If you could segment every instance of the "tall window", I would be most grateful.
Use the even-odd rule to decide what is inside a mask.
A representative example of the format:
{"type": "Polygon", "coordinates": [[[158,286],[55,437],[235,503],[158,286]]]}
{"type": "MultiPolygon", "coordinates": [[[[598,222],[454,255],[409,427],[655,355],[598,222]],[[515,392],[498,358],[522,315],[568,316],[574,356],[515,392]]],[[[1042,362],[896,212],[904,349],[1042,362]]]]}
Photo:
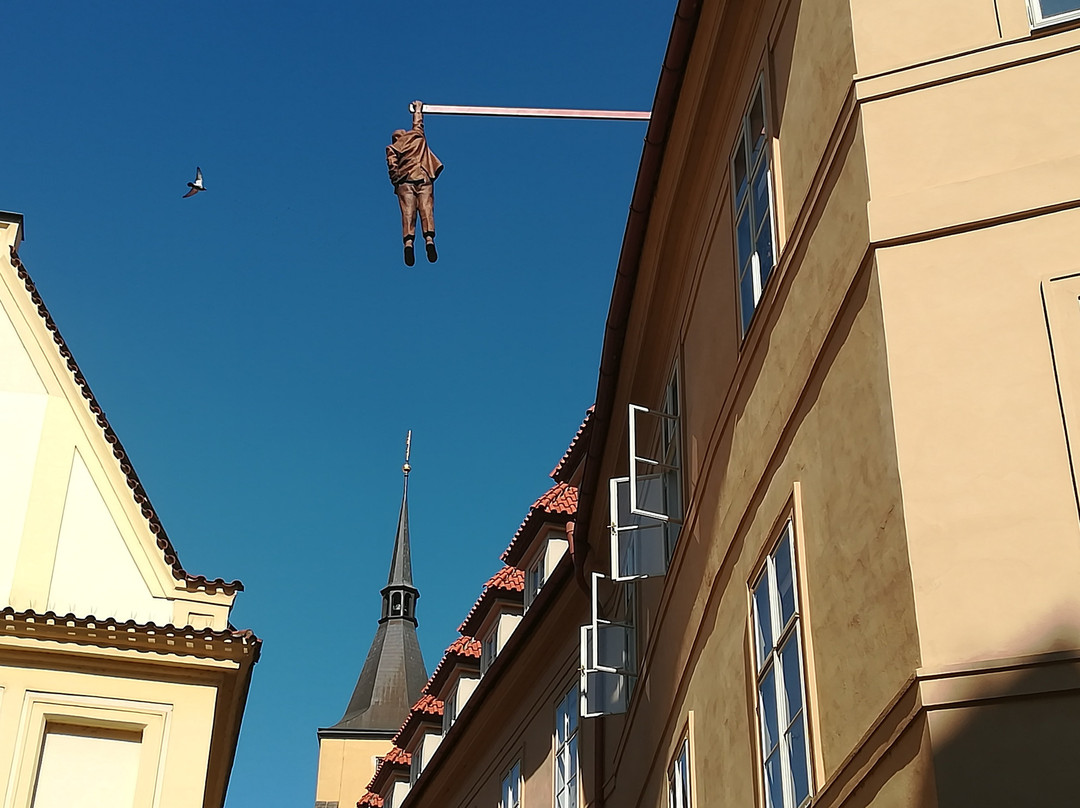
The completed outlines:
{"type": "Polygon", "coordinates": [[[690,765],[689,737],[683,739],[676,757],[668,773],[669,789],[669,808],[691,808],[690,765]]]}
{"type": "Polygon", "coordinates": [[[1029,7],[1032,25],[1039,25],[1080,18],[1080,0],[1029,0],[1029,7]]]}
{"type": "Polygon", "coordinates": [[[445,735],[456,720],[457,706],[457,685],[455,684],[453,688],[444,701],[443,722],[443,734],[445,735]]]}
{"type": "Polygon", "coordinates": [[[578,808],[578,751],[579,699],[578,688],[575,686],[558,705],[556,713],[555,744],[555,808],[578,808]]]}
{"type": "Polygon", "coordinates": [[[521,773],[520,762],[516,762],[510,770],[502,780],[500,808],[521,808],[521,773]]]}
{"type": "Polygon", "coordinates": [[[753,587],[752,616],[755,641],[756,696],[764,784],[768,808],[796,808],[810,802],[809,753],[805,704],[805,692],[794,554],[792,521],[788,520],[778,543],[753,587]]]}
{"type": "Polygon", "coordinates": [[[734,199],[736,246],[738,270],[740,315],[743,334],[747,331],[753,314],[774,264],[774,227],[772,211],[771,172],[764,84],[764,77],[759,77],[749,109],[743,118],[735,151],[732,157],[732,188],[734,199]]]}

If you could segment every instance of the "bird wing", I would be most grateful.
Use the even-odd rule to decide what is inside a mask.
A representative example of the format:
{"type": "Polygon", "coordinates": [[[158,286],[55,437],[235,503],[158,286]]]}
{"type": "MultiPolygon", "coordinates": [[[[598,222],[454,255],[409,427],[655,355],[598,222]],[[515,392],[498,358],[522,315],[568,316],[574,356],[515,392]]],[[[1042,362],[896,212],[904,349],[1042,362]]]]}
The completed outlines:
{"type": "Polygon", "coordinates": [[[182,198],[187,198],[192,196],[198,193],[199,189],[195,187],[190,183],[188,185],[192,185],[191,190],[184,194],[182,198]]]}
{"type": "Polygon", "coordinates": [[[200,167],[197,167],[195,183],[198,185],[202,185],[203,181],[202,175],[200,167]]]}

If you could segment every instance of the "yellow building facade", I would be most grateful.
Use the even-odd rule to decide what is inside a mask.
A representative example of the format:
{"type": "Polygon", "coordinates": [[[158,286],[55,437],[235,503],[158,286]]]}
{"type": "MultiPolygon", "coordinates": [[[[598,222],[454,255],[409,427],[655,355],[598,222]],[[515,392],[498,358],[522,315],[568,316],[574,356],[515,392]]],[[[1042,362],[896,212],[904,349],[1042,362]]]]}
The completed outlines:
{"type": "Polygon", "coordinates": [[[524,613],[445,721],[454,692],[436,681],[445,716],[437,747],[410,774],[407,794],[377,777],[363,804],[397,808],[741,806],[1003,806],[1075,803],[1071,755],[1080,742],[1080,493],[1075,459],[1080,433],[1080,273],[1072,246],[1080,208],[1080,112],[1070,103],[1080,68],[1080,4],[1074,0],[763,0],[682,0],[675,11],[614,284],[593,412],[552,476],[577,492],[570,521],[530,516],[503,558],[525,576],[524,613]]]}
{"type": "Polygon", "coordinates": [[[0,213],[0,576],[0,804],[3,808],[106,807],[219,808],[223,804],[252,670],[261,644],[250,631],[237,631],[229,623],[230,610],[242,584],[193,575],[184,570],[122,446],[98,404],[17,254],[24,228],[21,215],[0,213]]]}

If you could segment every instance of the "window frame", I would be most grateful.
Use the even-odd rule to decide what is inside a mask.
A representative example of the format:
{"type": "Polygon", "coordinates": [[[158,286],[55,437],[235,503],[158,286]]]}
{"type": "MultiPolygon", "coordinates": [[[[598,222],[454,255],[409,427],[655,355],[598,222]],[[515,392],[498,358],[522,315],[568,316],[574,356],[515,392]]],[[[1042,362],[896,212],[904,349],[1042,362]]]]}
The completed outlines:
{"type": "Polygon", "coordinates": [[[457,706],[458,686],[456,682],[447,694],[444,700],[443,725],[443,735],[445,736],[457,719],[457,706]]]}
{"type": "Polygon", "coordinates": [[[1036,29],[1073,21],[1080,20],[1080,5],[1074,10],[1049,15],[1045,15],[1042,11],[1042,0],[1028,0],[1027,5],[1030,25],[1032,29],[1036,29]]]}
{"type": "Polygon", "coordinates": [[[731,190],[733,247],[735,254],[735,296],[739,314],[740,339],[744,339],[748,333],[768,283],[777,265],[778,230],[776,221],[775,162],[772,147],[771,120],[765,70],[760,70],[740,121],[738,135],[728,163],[731,190]],[[753,206],[754,182],[759,166],[764,169],[768,207],[767,211],[771,260],[768,267],[763,269],[758,246],[762,234],[764,218],[760,215],[755,219],[753,206]],[[749,132],[751,116],[759,97],[761,101],[763,140],[760,154],[755,158],[749,132]],[[749,254],[744,258],[740,253],[739,224],[744,207],[749,219],[749,254]],[[749,312],[744,311],[742,288],[745,275],[752,272],[751,289],[753,302],[749,312]],[[746,190],[743,196],[737,183],[737,159],[741,152],[745,156],[746,190]]]}
{"type": "Polygon", "coordinates": [[[553,734],[553,808],[580,808],[582,802],[580,796],[580,749],[579,745],[581,721],[579,684],[575,682],[558,703],[555,710],[555,726],[553,734]],[[569,776],[560,783],[560,772],[568,772],[569,776]]]}
{"type": "Polygon", "coordinates": [[[526,568],[525,579],[524,608],[526,612],[540,592],[546,580],[546,557],[549,537],[544,540],[541,546],[541,550],[536,559],[526,568]]]}
{"type": "Polygon", "coordinates": [[[758,773],[761,779],[761,803],[767,808],[804,808],[812,802],[815,792],[815,767],[811,741],[812,723],[808,701],[809,688],[807,640],[803,626],[805,615],[802,600],[795,514],[790,510],[770,534],[769,550],[755,567],[755,572],[748,583],[750,657],[754,687],[755,744],[759,757],[758,773]],[[801,800],[797,800],[789,742],[792,732],[800,721],[802,726],[802,745],[806,792],[801,800]],[[798,673],[799,706],[793,718],[789,713],[788,687],[785,680],[784,651],[794,641],[795,665],[792,669],[798,673]],[[777,559],[785,544],[787,549],[785,564],[789,564],[791,614],[785,619],[783,615],[784,594],[777,583],[777,559]],[[776,804],[771,796],[768,766],[774,753],[778,756],[782,804],[776,804]],[[762,692],[771,691],[772,711],[776,729],[773,743],[766,749],[766,729],[769,722],[768,707],[763,711],[762,692]],[[761,629],[758,594],[762,586],[766,587],[768,600],[768,645],[761,629]],[[764,687],[771,679],[771,687],[764,687]]]}
{"type": "Polygon", "coordinates": [[[499,808],[521,808],[523,800],[523,779],[521,773],[521,761],[519,757],[501,779],[499,808]],[[508,784],[513,776],[516,781],[516,798],[513,803],[508,803],[508,784]]]}
{"type": "Polygon", "coordinates": [[[692,746],[691,741],[693,718],[692,710],[689,715],[686,727],[681,734],[667,769],[668,793],[667,808],[693,808],[693,797],[696,792],[696,783],[694,779],[692,746]],[[685,792],[677,791],[677,785],[680,781],[685,787],[685,792]]]}

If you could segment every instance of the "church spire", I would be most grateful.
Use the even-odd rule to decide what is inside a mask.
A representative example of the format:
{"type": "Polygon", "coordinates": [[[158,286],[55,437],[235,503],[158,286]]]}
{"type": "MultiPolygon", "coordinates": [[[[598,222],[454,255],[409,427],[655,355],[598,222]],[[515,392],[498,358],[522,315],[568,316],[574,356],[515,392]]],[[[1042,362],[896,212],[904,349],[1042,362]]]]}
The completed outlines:
{"type": "Polygon", "coordinates": [[[326,730],[320,730],[320,735],[345,733],[366,735],[395,732],[407,716],[428,678],[416,634],[416,602],[420,595],[412,580],[408,507],[408,479],[410,471],[411,430],[406,439],[403,494],[387,585],[381,590],[382,612],[376,632],[345,714],[337,724],[326,730]]]}

